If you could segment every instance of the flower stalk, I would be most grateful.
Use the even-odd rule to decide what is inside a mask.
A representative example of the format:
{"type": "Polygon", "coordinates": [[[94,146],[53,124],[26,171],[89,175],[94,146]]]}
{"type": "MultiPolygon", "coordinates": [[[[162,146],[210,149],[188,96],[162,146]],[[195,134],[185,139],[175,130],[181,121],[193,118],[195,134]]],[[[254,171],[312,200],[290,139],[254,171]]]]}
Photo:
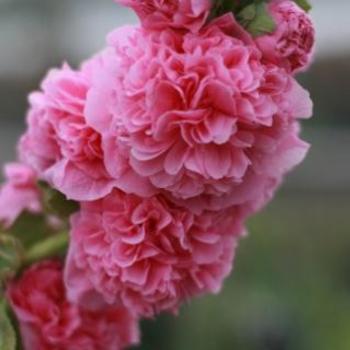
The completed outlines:
{"type": "Polygon", "coordinates": [[[26,253],[23,262],[23,266],[27,266],[39,261],[55,256],[59,255],[66,251],[69,241],[69,236],[67,232],[62,232],[55,235],[43,241],[36,244],[26,253]]]}

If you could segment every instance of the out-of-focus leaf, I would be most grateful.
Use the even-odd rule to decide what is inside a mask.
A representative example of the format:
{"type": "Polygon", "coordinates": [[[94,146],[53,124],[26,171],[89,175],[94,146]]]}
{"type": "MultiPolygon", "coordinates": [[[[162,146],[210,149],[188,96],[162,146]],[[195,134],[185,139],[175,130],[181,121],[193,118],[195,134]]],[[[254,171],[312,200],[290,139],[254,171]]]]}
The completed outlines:
{"type": "Polygon", "coordinates": [[[20,240],[24,247],[29,247],[38,241],[43,239],[52,233],[52,228],[48,225],[47,220],[44,215],[38,214],[32,214],[27,212],[23,212],[11,228],[10,233],[15,236],[20,240]]]}
{"type": "Polygon", "coordinates": [[[63,219],[65,219],[78,210],[79,206],[77,202],[68,199],[60,192],[50,187],[45,183],[40,183],[40,186],[43,192],[44,205],[47,210],[54,215],[56,215],[63,219]]]}
{"type": "Polygon", "coordinates": [[[77,202],[71,200],[67,200],[65,196],[61,193],[57,191],[53,190],[52,191],[51,196],[48,203],[54,212],[58,215],[63,218],[67,218],[68,217],[75,212],[79,210],[79,206],[77,202]]]}
{"type": "Polygon", "coordinates": [[[212,19],[220,16],[226,13],[231,12],[235,15],[239,13],[242,9],[249,5],[254,3],[257,0],[213,0],[213,4],[210,18],[212,19]]]}
{"type": "Polygon", "coordinates": [[[63,194],[50,188],[46,183],[40,182],[39,187],[42,193],[43,209],[43,213],[35,214],[27,212],[23,212],[17,219],[9,230],[10,234],[18,238],[26,249],[56,233],[66,226],[67,222],[66,220],[72,212],[76,211],[78,206],[75,202],[66,200],[63,194]]]}
{"type": "Polygon", "coordinates": [[[16,350],[24,350],[24,348],[22,344],[21,334],[20,331],[20,327],[16,316],[13,310],[9,307],[7,308],[8,316],[8,317],[12,325],[13,329],[15,333],[16,341],[16,350]]]}
{"type": "Polygon", "coordinates": [[[16,333],[10,320],[8,316],[6,308],[5,303],[1,303],[0,310],[0,350],[15,350],[16,348],[16,333]]]}
{"type": "Polygon", "coordinates": [[[249,24],[253,22],[257,15],[257,9],[256,4],[253,3],[253,4],[247,6],[243,8],[240,12],[238,16],[239,19],[241,24],[245,27],[249,26],[249,24]]]}
{"type": "Polygon", "coordinates": [[[23,252],[22,247],[20,243],[17,238],[8,234],[1,234],[0,237],[0,282],[2,283],[8,279],[14,276],[20,267],[22,262],[23,252]]]}
{"type": "Polygon", "coordinates": [[[269,14],[266,3],[259,1],[245,7],[238,15],[238,19],[243,26],[251,34],[255,37],[266,34],[273,33],[276,27],[275,21],[274,21],[273,17],[269,14]]]}
{"type": "Polygon", "coordinates": [[[303,9],[307,12],[309,12],[312,8],[311,4],[307,1],[309,0],[294,0],[295,4],[296,3],[303,9]]]}

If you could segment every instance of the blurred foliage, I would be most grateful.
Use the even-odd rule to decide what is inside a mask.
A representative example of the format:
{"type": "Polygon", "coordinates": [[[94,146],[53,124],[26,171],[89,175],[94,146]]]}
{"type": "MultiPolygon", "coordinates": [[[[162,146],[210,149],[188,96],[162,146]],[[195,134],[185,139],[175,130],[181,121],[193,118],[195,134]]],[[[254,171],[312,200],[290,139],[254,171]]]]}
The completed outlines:
{"type": "Polygon", "coordinates": [[[16,334],[9,317],[8,315],[6,303],[0,302],[0,350],[15,350],[16,348],[16,334]]]}
{"type": "Polygon", "coordinates": [[[257,37],[261,35],[273,33],[275,31],[276,27],[275,21],[268,11],[267,4],[263,1],[256,1],[248,6],[242,9],[237,16],[237,18],[242,25],[253,37],[257,37]]]}
{"type": "Polygon", "coordinates": [[[14,236],[7,234],[0,233],[0,303],[1,301],[2,293],[1,293],[3,285],[8,281],[6,280],[13,278],[16,274],[17,271],[21,265],[22,261],[22,248],[21,244],[14,236]]]}
{"type": "Polygon", "coordinates": [[[301,8],[308,12],[312,9],[312,7],[308,0],[294,0],[294,2],[298,4],[301,8]]]}
{"type": "Polygon", "coordinates": [[[348,219],[350,205],[348,194],[335,194],[291,195],[282,194],[265,211],[250,222],[250,236],[243,240],[237,252],[235,270],[220,295],[196,300],[182,310],[179,316],[175,317],[165,315],[154,321],[145,321],[143,325],[143,345],[137,349],[144,350],[218,350],[312,350],[341,350],[350,349],[350,223],[348,219]]]}
{"type": "Polygon", "coordinates": [[[46,237],[50,237],[53,233],[53,229],[48,225],[47,219],[44,215],[38,214],[32,214],[27,212],[23,212],[18,218],[15,222],[11,229],[11,234],[18,238],[20,240],[24,247],[29,247],[46,237]]]}
{"type": "Polygon", "coordinates": [[[71,200],[68,200],[64,194],[52,188],[45,182],[40,182],[39,185],[42,194],[45,211],[63,220],[68,219],[71,215],[79,210],[79,203],[71,200]]]}

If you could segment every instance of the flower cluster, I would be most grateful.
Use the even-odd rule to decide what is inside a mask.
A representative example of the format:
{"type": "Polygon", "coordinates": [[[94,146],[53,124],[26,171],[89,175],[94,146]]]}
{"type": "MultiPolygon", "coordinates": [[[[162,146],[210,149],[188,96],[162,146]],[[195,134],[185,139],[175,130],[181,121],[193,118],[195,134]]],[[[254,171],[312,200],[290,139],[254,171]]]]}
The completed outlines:
{"type": "Polygon", "coordinates": [[[67,66],[49,72],[39,91],[30,95],[27,128],[17,147],[21,164],[8,166],[8,182],[0,193],[0,219],[9,227],[22,210],[42,211],[37,179],[79,204],[80,209],[70,217],[70,242],[65,265],[52,261],[35,265],[9,287],[8,295],[20,323],[26,349],[122,349],[138,341],[137,322],[142,317],[152,317],[163,311],[177,312],[183,302],[207,293],[218,293],[231,270],[238,241],[245,233],[245,221],[270,201],[286,173],[301,162],[310,146],[299,138],[301,120],[312,116],[312,104],[309,94],[295,79],[295,73],[306,68],[312,58],[314,43],[314,30],[309,16],[291,0],[272,0],[267,8],[276,25],[275,31],[255,38],[238,23],[233,13],[227,13],[215,19],[211,18],[212,0],[119,0],[118,2],[135,10],[142,25],[121,27],[108,35],[107,48],[84,63],[78,71],[67,66]]]}

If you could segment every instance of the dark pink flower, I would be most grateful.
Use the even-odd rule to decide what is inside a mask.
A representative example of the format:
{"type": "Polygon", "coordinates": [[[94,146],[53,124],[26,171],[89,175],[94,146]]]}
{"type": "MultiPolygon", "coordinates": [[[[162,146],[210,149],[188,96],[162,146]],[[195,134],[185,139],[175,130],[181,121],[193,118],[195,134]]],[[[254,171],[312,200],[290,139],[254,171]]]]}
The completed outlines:
{"type": "Polygon", "coordinates": [[[30,95],[30,108],[27,120],[28,127],[20,142],[19,149],[20,157],[24,162],[33,166],[41,179],[49,182],[52,186],[65,194],[68,198],[76,200],[91,200],[102,197],[110,192],[115,184],[106,171],[104,164],[104,157],[101,145],[101,136],[92,128],[86,124],[84,113],[87,93],[90,87],[89,78],[89,71],[75,72],[65,65],[62,69],[52,70],[42,84],[42,91],[30,95]]]}
{"type": "Polygon", "coordinates": [[[66,282],[70,299],[86,305],[86,302],[98,303],[97,298],[91,299],[91,295],[100,294],[105,301],[111,304],[121,302],[129,308],[144,316],[151,316],[160,311],[176,311],[182,302],[188,300],[192,297],[208,293],[217,293],[220,289],[223,281],[231,270],[235,247],[239,236],[243,231],[243,221],[246,215],[241,209],[235,208],[217,213],[206,212],[196,216],[187,210],[172,204],[161,196],[144,199],[115,190],[104,199],[96,202],[83,204],[81,212],[73,217],[72,222],[71,241],[66,268],[66,282]]]}
{"type": "Polygon", "coordinates": [[[198,32],[207,20],[212,4],[212,0],[115,0],[116,2],[133,9],[139,17],[144,27],[150,29],[162,30],[166,28],[172,28],[189,30],[193,32],[198,32]]]}
{"type": "Polygon", "coordinates": [[[62,276],[62,266],[60,262],[54,261],[46,261],[33,266],[28,270],[16,281],[9,286],[7,295],[19,322],[23,343],[26,350],[119,350],[138,343],[139,338],[137,320],[125,307],[110,307],[95,311],[89,311],[74,305],[67,301],[62,276]]]}
{"type": "Polygon", "coordinates": [[[256,44],[262,52],[264,59],[275,64],[283,67],[292,72],[296,72],[307,68],[313,58],[315,39],[315,30],[311,19],[294,1],[288,0],[272,0],[269,5],[269,10],[276,23],[276,30],[271,34],[260,36],[256,38],[256,44]]]}
{"type": "Polygon", "coordinates": [[[40,194],[37,184],[37,180],[36,173],[28,166],[18,163],[10,163],[5,165],[5,173],[6,181],[0,190],[0,222],[7,228],[12,225],[23,211],[28,211],[32,213],[40,213],[42,208],[40,194]]]}

